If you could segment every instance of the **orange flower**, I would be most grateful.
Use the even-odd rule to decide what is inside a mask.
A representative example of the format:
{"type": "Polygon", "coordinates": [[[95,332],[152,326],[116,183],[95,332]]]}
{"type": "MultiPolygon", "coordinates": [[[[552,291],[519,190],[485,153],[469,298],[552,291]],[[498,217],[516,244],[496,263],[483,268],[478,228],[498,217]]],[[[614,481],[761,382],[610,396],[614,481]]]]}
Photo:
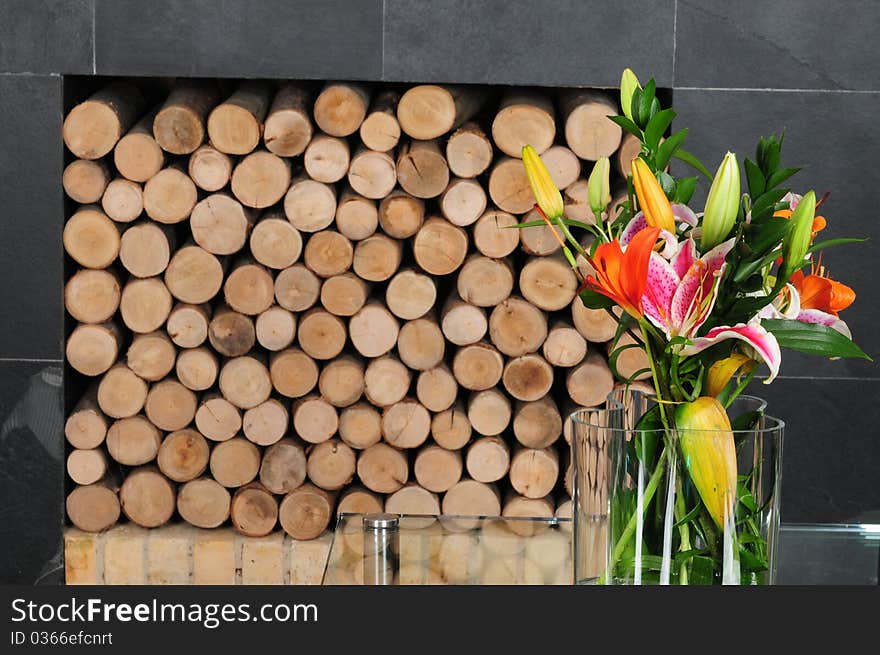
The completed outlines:
{"type": "Polygon", "coordinates": [[[817,270],[806,276],[800,269],[791,276],[790,282],[797,290],[800,296],[800,309],[816,309],[835,316],[854,302],[856,295],[853,289],[841,283],[826,277],[825,268],[819,265],[817,270]]]}
{"type": "Polygon", "coordinates": [[[584,282],[584,286],[610,298],[634,318],[639,319],[643,317],[642,299],[647,284],[649,259],[660,232],[660,227],[649,227],[640,231],[629,243],[625,252],[621,248],[618,239],[598,246],[590,262],[596,272],[596,277],[589,275],[584,282]]]}
{"type": "MultiPolygon", "coordinates": [[[[813,220],[811,231],[811,238],[814,238],[821,231],[825,229],[827,222],[825,218],[820,215],[816,215],[813,220]]],[[[793,212],[791,209],[782,209],[775,212],[772,216],[790,219],[793,212]]]]}

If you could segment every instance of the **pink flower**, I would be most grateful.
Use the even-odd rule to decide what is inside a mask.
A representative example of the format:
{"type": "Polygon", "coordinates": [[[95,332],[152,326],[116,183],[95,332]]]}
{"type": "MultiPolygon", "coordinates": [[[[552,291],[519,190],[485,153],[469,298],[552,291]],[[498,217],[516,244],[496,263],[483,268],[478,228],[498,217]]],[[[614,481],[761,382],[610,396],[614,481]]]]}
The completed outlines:
{"type": "Polygon", "coordinates": [[[777,376],[781,360],[781,353],[779,345],[774,335],[766,330],[757,321],[747,324],[738,324],[734,326],[720,326],[709,330],[705,336],[693,339],[691,344],[684,347],[680,352],[683,357],[694,355],[722,341],[733,338],[743,341],[753,350],[756,356],[753,358],[763,360],[770,370],[770,375],[764,384],[769,384],[777,376]]]}

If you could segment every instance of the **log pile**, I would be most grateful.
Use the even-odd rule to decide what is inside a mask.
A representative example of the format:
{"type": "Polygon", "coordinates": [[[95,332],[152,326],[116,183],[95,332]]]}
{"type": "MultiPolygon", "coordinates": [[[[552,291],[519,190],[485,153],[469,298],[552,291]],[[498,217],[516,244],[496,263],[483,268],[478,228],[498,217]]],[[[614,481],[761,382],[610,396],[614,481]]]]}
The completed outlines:
{"type": "MultiPolygon", "coordinates": [[[[544,156],[573,216],[585,218],[587,160],[618,151],[620,128],[598,118],[615,111],[606,94],[582,92],[556,97],[544,91],[512,90],[502,93],[471,87],[421,85],[398,91],[342,82],[312,85],[247,81],[231,88],[207,81],[179,81],[151,107],[136,85],[117,81],[79,103],[65,118],[63,134],[70,157],[62,180],[72,206],[62,239],[71,263],[63,297],[70,325],[65,352],[73,381],[81,374],[84,392],[67,414],[68,518],[83,530],[106,530],[122,516],[144,527],[160,526],[175,516],[204,529],[230,522],[242,534],[260,537],[279,527],[298,540],[315,538],[341,510],[464,515],[552,516],[569,502],[564,480],[568,459],[562,418],[575,407],[600,405],[614,383],[606,348],[616,329],[607,313],[584,308],[576,296],[577,282],[546,227],[511,228],[537,215],[518,153],[529,142],[544,156]]],[[[638,352],[626,356],[627,370],[639,370],[638,352]]]]}

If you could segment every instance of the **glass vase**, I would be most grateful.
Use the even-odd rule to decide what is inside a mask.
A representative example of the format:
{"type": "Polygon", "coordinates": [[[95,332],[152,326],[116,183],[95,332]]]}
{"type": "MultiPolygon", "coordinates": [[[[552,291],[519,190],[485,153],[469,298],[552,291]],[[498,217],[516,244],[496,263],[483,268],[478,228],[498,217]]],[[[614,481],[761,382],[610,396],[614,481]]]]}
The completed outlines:
{"type": "Polygon", "coordinates": [[[763,413],[767,403],[757,397],[739,396],[727,410],[732,430],[684,430],[645,427],[659,424],[642,419],[650,412],[656,417],[660,413],[650,394],[631,390],[612,394],[605,409],[576,411],[568,418],[572,445],[573,547],[575,582],[581,584],[663,585],[774,584],[779,525],[779,499],[783,422],[763,413]]]}

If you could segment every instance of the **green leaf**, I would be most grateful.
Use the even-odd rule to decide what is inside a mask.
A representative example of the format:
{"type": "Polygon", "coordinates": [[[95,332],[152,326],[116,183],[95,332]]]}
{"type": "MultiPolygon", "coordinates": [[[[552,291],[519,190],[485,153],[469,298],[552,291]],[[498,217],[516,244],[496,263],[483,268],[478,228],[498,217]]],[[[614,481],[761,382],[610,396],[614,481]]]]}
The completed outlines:
{"type": "Polygon", "coordinates": [[[656,113],[650,120],[645,130],[645,143],[651,148],[655,150],[658,146],[661,138],[669,126],[676,115],[673,109],[669,108],[656,113]]]}
{"type": "Polygon", "coordinates": [[[774,335],[781,347],[826,357],[860,358],[873,361],[871,357],[862,351],[851,339],[834,329],[823,325],[806,323],[794,320],[780,319],[766,319],[761,322],[762,326],[774,335]]]}
{"type": "MultiPolygon", "coordinates": [[[[547,224],[544,221],[539,219],[539,220],[530,221],[504,227],[506,229],[523,228],[544,226],[547,224]]],[[[575,227],[592,231],[593,227],[592,225],[572,219],[560,219],[564,224],[570,227],[575,227]]]]}
{"type": "Polygon", "coordinates": [[[689,129],[685,128],[673,134],[658,147],[655,157],[655,165],[657,170],[661,170],[665,168],[673,155],[687,136],[688,130],[689,129]]]}
{"type": "Polygon", "coordinates": [[[675,193],[674,202],[683,204],[687,204],[692,198],[696,188],[697,181],[697,177],[686,177],[678,179],[675,193]]]}
{"type": "Polygon", "coordinates": [[[676,187],[676,183],[673,177],[664,171],[661,170],[657,172],[656,177],[660,185],[667,197],[671,199],[675,196],[676,187]]]}
{"type": "Polygon", "coordinates": [[[792,167],[778,170],[773,173],[767,181],[767,188],[771,189],[779,185],[801,170],[801,167],[792,167]]]}
{"type": "Polygon", "coordinates": [[[764,193],[766,181],[763,174],[758,166],[749,159],[745,159],[744,166],[747,178],[750,196],[755,199],[764,193]]]}
{"type": "Polygon", "coordinates": [[[713,175],[697,157],[691,153],[679,147],[673,154],[672,156],[687,164],[702,174],[710,181],[713,179],[713,175]]]}
{"type": "Polygon", "coordinates": [[[656,89],[656,84],[653,78],[645,86],[639,99],[638,113],[633,114],[637,119],[638,125],[645,126],[650,121],[650,112],[655,99],[656,89]]]}
{"type": "Polygon", "coordinates": [[[788,191],[787,189],[773,189],[766,192],[759,197],[755,199],[752,208],[752,216],[754,221],[757,218],[762,218],[762,214],[769,211],[771,214],[776,205],[788,191]]]}
{"type": "Polygon", "coordinates": [[[610,308],[616,305],[614,300],[589,288],[586,288],[579,292],[579,296],[586,307],[590,309],[601,309],[610,308]]]}
{"type": "Polygon", "coordinates": [[[616,116],[607,116],[611,121],[617,124],[628,132],[634,135],[641,141],[643,138],[643,132],[635,123],[625,116],[614,115],[616,116]]]}
{"type": "Polygon", "coordinates": [[[833,239],[827,240],[813,244],[807,251],[807,253],[812,253],[817,252],[829,247],[854,243],[861,243],[868,240],[865,238],[839,238],[837,239],[833,239]]]}
{"type": "Polygon", "coordinates": [[[759,225],[753,224],[750,228],[746,241],[752,251],[760,257],[775,249],[777,245],[781,243],[791,227],[791,222],[787,219],[779,217],[770,217],[759,225]]]}

